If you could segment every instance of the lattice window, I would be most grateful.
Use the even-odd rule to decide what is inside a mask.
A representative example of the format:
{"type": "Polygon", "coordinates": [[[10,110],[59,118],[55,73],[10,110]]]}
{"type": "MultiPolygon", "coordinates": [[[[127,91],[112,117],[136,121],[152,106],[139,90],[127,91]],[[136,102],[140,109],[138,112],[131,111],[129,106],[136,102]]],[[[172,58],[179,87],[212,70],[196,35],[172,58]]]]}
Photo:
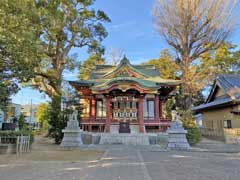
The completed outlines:
{"type": "Polygon", "coordinates": [[[154,101],[152,100],[146,100],[146,98],[143,102],[143,105],[144,117],[149,118],[154,118],[155,111],[153,110],[155,109],[154,106],[154,101]]]}
{"type": "Polygon", "coordinates": [[[96,105],[96,116],[99,117],[106,117],[106,108],[105,101],[101,100],[97,100],[96,105]]]}

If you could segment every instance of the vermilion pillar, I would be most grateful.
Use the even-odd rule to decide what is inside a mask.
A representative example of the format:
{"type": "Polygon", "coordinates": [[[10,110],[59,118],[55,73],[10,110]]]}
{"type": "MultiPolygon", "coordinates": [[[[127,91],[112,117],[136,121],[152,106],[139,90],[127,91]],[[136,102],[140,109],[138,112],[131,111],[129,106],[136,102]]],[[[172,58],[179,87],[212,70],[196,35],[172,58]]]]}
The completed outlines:
{"type": "MultiPolygon", "coordinates": [[[[162,114],[162,109],[163,103],[162,98],[160,98],[159,105],[159,123],[162,121],[161,120],[162,116],[163,112],[162,114]]],[[[159,131],[162,131],[162,128],[161,128],[160,124],[159,125],[159,131]]]]}
{"type": "Polygon", "coordinates": [[[144,133],[144,129],[143,114],[143,96],[140,96],[138,100],[138,113],[139,127],[140,133],[144,133]]]}
{"type": "Polygon", "coordinates": [[[110,131],[110,98],[108,95],[106,98],[106,123],[105,132],[109,133],[110,131]]]}
{"type": "Polygon", "coordinates": [[[155,120],[156,122],[160,122],[159,111],[160,110],[159,107],[159,95],[155,95],[155,120]]]}
{"type": "Polygon", "coordinates": [[[92,97],[89,97],[89,106],[90,104],[89,111],[89,119],[90,125],[89,123],[88,129],[91,133],[92,129],[92,123],[91,125],[92,121],[92,97]]]}
{"type": "Polygon", "coordinates": [[[90,107],[90,113],[89,111],[90,117],[89,115],[90,119],[89,131],[92,131],[92,123],[94,122],[95,118],[95,108],[96,104],[95,106],[95,101],[94,97],[90,97],[89,101],[90,107]]]}
{"type": "Polygon", "coordinates": [[[159,117],[162,118],[162,106],[163,104],[161,99],[159,102],[159,117]]]}

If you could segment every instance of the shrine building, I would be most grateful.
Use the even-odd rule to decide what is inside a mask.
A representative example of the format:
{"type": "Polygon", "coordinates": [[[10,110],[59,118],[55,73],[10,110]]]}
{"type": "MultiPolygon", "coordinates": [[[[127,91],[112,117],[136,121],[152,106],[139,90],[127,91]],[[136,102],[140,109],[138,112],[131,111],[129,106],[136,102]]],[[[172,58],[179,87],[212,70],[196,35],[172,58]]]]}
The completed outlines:
{"type": "Polygon", "coordinates": [[[81,127],[84,131],[113,133],[117,132],[142,133],[156,131],[165,131],[170,125],[171,120],[163,117],[162,108],[163,104],[169,96],[172,91],[181,83],[177,80],[169,80],[161,78],[158,70],[152,65],[134,65],[130,63],[128,59],[125,56],[117,66],[111,65],[97,65],[95,69],[92,71],[88,80],[71,81],[69,82],[79,93],[82,110],[81,117],[81,127]]]}

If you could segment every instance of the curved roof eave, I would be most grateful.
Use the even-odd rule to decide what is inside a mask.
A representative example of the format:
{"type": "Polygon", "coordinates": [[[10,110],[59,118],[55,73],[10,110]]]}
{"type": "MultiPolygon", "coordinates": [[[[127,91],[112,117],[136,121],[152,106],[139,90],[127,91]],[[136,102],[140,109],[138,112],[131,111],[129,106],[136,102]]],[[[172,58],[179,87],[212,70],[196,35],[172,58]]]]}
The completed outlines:
{"type": "Polygon", "coordinates": [[[124,84],[128,83],[128,84],[130,83],[137,84],[142,87],[150,89],[157,89],[161,87],[154,82],[148,81],[147,81],[135,78],[130,77],[126,77],[122,78],[123,77],[117,77],[119,78],[110,79],[104,83],[99,85],[93,86],[92,89],[105,89],[109,87],[114,84],[118,84],[119,82],[122,83],[126,83],[124,84]]]}

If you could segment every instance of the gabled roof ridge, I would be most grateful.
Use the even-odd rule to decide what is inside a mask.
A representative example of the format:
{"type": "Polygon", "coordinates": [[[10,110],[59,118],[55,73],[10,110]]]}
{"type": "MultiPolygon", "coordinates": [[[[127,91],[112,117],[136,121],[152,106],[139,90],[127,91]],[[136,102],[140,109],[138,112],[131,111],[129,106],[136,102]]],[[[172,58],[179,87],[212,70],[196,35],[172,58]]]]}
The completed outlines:
{"type": "Polygon", "coordinates": [[[213,93],[214,93],[216,88],[217,88],[217,84],[216,79],[215,79],[210,92],[205,102],[204,103],[204,104],[209,103],[210,99],[212,99],[213,93]]]}
{"type": "Polygon", "coordinates": [[[124,58],[120,61],[119,65],[118,65],[111,71],[105,74],[103,77],[104,78],[112,74],[116,71],[118,71],[121,67],[126,66],[128,66],[130,69],[144,77],[149,77],[149,76],[145,74],[140,71],[135,67],[134,68],[134,64],[133,66],[126,57],[125,55],[124,58]]]}
{"type": "MultiPolygon", "coordinates": [[[[143,69],[141,68],[146,69],[147,68],[156,69],[156,66],[151,64],[130,64],[134,67],[136,68],[140,68],[143,69]]],[[[118,65],[104,64],[99,64],[95,65],[96,69],[100,68],[98,67],[114,68],[118,66],[119,64],[118,65]]]]}
{"type": "Polygon", "coordinates": [[[223,75],[219,75],[214,81],[214,83],[211,90],[209,95],[207,99],[206,100],[205,104],[211,102],[209,101],[213,98],[214,92],[215,92],[217,87],[219,87],[226,95],[230,96],[231,99],[235,99],[236,98],[235,95],[237,94],[233,94],[231,90],[235,88],[239,88],[240,90],[240,86],[237,86],[232,82],[228,79],[228,77],[232,77],[238,79],[239,79],[239,83],[240,81],[240,75],[238,74],[221,74],[223,75]]]}

